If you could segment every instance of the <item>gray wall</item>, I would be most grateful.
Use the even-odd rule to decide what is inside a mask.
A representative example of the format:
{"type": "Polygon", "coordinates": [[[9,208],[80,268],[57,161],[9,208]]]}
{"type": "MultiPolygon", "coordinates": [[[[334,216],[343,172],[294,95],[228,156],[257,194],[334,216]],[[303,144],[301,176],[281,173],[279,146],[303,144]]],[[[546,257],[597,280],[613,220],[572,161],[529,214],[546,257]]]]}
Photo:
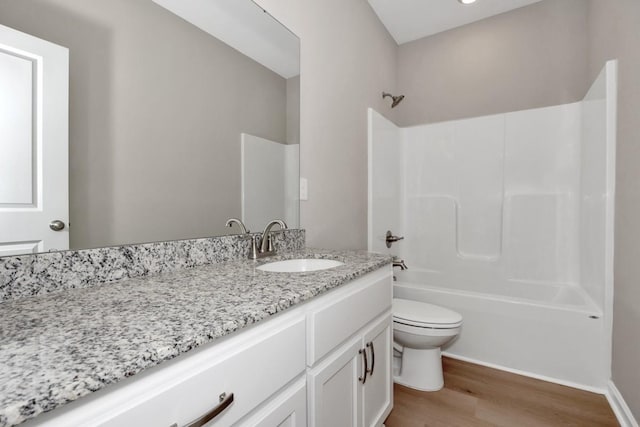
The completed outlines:
{"type": "Polygon", "coordinates": [[[147,0],[1,0],[0,5],[0,23],[70,48],[70,214],[72,247],[93,247],[113,244],[222,234],[226,218],[240,215],[240,131],[275,140],[285,141],[286,80],[147,0]]]}
{"type": "Polygon", "coordinates": [[[640,315],[640,232],[640,0],[618,0],[612,1],[590,0],[589,27],[589,79],[595,78],[606,60],[617,58],[619,62],[619,71],[616,196],[615,274],[613,340],[613,381],[630,407],[636,419],[640,420],[640,315]]]}
{"type": "Polygon", "coordinates": [[[381,90],[395,90],[396,45],[365,0],[256,0],[260,5],[282,22],[301,38],[301,176],[307,177],[309,186],[309,200],[301,202],[301,226],[307,229],[307,243],[314,247],[347,248],[366,248],[367,226],[367,107],[372,107],[383,113],[390,111],[388,104],[381,100],[381,90]]]}
{"type": "Polygon", "coordinates": [[[583,0],[550,0],[541,2],[438,34],[401,45],[398,50],[398,92],[406,95],[405,100],[396,108],[398,125],[407,126],[560,104],[581,100],[589,86],[587,75],[587,3],[583,0]]]}

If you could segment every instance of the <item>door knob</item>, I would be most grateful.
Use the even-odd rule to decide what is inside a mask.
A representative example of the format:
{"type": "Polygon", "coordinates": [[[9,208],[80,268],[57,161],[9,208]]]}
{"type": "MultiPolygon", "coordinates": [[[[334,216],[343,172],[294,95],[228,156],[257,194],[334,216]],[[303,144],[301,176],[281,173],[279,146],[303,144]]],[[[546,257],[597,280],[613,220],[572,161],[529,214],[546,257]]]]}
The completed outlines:
{"type": "Polygon", "coordinates": [[[64,229],[65,227],[65,223],[59,220],[54,220],[50,222],[49,226],[51,230],[56,231],[60,231],[64,229]]]}

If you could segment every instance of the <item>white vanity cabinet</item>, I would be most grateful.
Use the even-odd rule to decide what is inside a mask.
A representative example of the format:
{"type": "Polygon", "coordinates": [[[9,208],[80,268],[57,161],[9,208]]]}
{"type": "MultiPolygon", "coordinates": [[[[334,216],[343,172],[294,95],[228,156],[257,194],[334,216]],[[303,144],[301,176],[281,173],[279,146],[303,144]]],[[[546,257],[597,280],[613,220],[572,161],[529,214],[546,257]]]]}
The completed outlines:
{"type": "Polygon", "coordinates": [[[358,427],[381,426],[392,408],[392,378],[391,374],[392,328],[391,305],[392,280],[390,270],[382,269],[355,281],[347,288],[342,289],[329,301],[314,308],[308,316],[307,384],[309,399],[309,427],[350,426],[358,427]]]}
{"type": "Polygon", "coordinates": [[[307,398],[306,379],[303,375],[299,380],[275,397],[263,408],[256,413],[240,421],[237,425],[256,427],[302,427],[307,425],[307,398]]]}
{"type": "MultiPolygon", "coordinates": [[[[138,426],[185,427],[218,409],[220,411],[207,425],[219,427],[233,425],[253,411],[271,405],[270,410],[277,416],[279,410],[290,411],[291,401],[284,399],[279,400],[283,408],[273,406],[278,396],[270,398],[282,389],[281,394],[291,390],[296,379],[304,381],[305,363],[305,314],[295,310],[271,321],[258,324],[214,345],[193,351],[106,389],[95,393],[58,410],[35,418],[32,425],[48,427],[119,427],[138,426]]],[[[307,408],[302,408],[301,418],[307,408]]]]}
{"type": "Polygon", "coordinates": [[[392,277],[391,266],[370,273],[310,301],[220,340],[216,343],[192,351],[49,413],[43,414],[28,422],[24,426],[57,427],[122,427],[135,426],[186,427],[198,420],[207,420],[199,424],[212,427],[235,426],[268,427],[339,426],[349,427],[380,426],[391,410],[392,400],[391,363],[391,321],[392,277]]]}

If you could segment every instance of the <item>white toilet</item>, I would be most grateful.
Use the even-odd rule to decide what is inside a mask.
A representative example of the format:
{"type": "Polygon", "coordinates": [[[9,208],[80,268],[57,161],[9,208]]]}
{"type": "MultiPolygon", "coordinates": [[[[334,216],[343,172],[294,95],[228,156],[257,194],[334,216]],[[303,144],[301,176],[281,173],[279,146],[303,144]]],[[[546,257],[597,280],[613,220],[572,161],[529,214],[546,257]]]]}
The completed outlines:
{"type": "Polygon", "coordinates": [[[444,386],[441,357],[441,347],[456,337],[460,332],[463,318],[460,314],[446,308],[426,303],[402,299],[393,298],[393,321],[394,353],[400,353],[401,361],[398,372],[394,373],[394,382],[415,389],[425,391],[438,391],[444,386]]]}

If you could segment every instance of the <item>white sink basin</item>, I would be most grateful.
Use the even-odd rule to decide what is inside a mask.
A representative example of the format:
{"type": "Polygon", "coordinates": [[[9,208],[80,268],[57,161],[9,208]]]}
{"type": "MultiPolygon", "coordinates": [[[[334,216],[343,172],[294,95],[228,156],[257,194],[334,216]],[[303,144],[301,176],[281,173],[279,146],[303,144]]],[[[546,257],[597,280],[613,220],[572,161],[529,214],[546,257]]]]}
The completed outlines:
{"type": "Polygon", "coordinates": [[[271,272],[287,272],[291,273],[296,272],[308,272],[328,269],[344,265],[342,262],[324,259],[294,259],[289,260],[273,262],[262,265],[256,268],[259,270],[271,272]]]}

